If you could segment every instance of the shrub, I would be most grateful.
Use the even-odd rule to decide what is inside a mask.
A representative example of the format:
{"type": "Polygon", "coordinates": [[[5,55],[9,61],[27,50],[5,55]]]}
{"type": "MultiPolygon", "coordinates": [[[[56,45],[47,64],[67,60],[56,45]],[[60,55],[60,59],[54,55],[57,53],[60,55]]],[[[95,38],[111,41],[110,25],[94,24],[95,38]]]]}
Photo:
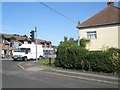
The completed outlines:
{"type": "Polygon", "coordinates": [[[110,49],[106,51],[92,51],[92,52],[85,49],[86,48],[82,46],[78,46],[77,42],[73,39],[68,40],[66,39],[65,38],[64,42],[61,43],[58,47],[57,53],[57,57],[55,61],[55,66],[69,69],[79,69],[93,71],[100,72],[104,72],[108,73],[117,72],[117,74],[120,70],[120,54],[116,53],[118,52],[113,52],[112,53],[113,49],[110,49]]]}
{"type": "Polygon", "coordinates": [[[80,40],[80,46],[85,48],[87,43],[91,42],[90,41],[90,40],[83,38],[80,40]]]}
{"type": "Polygon", "coordinates": [[[77,42],[73,39],[71,39],[69,40],[64,42],[59,45],[57,52],[57,57],[55,63],[56,66],[65,68],[74,69],[82,69],[84,65],[83,64],[83,60],[85,60],[85,58],[87,51],[85,48],[78,46],[77,42]]]}
{"type": "Polygon", "coordinates": [[[96,52],[89,52],[89,53],[86,57],[87,62],[86,60],[85,63],[85,67],[86,65],[85,69],[94,71],[101,72],[101,71],[104,72],[113,72],[114,71],[113,64],[110,58],[111,56],[112,58],[112,53],[110,52],[98,52],[94,51],[96,52]]]}

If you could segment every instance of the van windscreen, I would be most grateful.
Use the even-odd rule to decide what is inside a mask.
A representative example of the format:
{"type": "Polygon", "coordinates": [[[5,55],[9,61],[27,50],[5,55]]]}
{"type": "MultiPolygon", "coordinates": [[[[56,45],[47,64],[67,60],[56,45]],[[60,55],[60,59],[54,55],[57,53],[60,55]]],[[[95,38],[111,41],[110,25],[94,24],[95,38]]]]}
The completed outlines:
{"type": "Polygon", "coordinates": [[[30,48],[18,48],[18,49],[14,51],[16,52],[25,52],[27,51],[25,50],[30,51],[30,48]]]}

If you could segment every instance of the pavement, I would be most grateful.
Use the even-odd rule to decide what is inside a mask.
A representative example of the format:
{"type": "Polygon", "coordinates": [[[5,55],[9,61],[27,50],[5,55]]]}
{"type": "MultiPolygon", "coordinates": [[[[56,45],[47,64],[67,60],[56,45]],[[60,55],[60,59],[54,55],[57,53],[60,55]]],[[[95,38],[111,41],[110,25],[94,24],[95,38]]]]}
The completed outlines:
{"type": "Polygon", "coordinates": [[[84,72],[78,71],[68,70],[57,68],[49,67],[41,65],[36,64],[35,61],[27,61],[25,62],[20,62],[18,65],[19,67],[25,70],[29,71],[33,71],[37,72],[35,71],[43,72],[47,74],[56,75],[64,77],[73,78],[75,79],[86,80],[98,82],[104,83],[115,84],[120,85],[120,81],[119,83],[120,78],[118,78],[118,76],[109,75],[97,73],[84,72]]]}
{"type": "Polygon", "coordinates": [[[14,60],[11,58],[0,58],[0,60],[14,60]]]}

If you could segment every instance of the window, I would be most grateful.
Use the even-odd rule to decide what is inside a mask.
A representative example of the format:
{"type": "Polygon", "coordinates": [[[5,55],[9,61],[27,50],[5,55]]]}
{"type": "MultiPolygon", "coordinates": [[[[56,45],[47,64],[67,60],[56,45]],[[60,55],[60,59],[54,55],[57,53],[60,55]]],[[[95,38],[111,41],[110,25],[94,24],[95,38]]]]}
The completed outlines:
{"type": "Polygon", "coordinates": [[[2,39],[0,39],[0,43],[2,43],[2,39]]]}
{"type": "Polygon", "coordinates": [[[14,40],[10,40],[10,43],[14,44],[14,40]]]}
{"type": "Polygon", "coordinates": [[[16,52],[24,52],[28,51],[29,53],[30,49],[31,48],[19,48],[14,51],[16,52]]]}
{"type": "Polygon", "coordinates": [[[97,38],[96,31],[91,31],[93,32],[87,32],[87,39],[96,39],[97,38]]]}
{"type": "Polygon", "coordinates": [[[28,44],[28,41],[24,41],[24,44],[28,44]]]}

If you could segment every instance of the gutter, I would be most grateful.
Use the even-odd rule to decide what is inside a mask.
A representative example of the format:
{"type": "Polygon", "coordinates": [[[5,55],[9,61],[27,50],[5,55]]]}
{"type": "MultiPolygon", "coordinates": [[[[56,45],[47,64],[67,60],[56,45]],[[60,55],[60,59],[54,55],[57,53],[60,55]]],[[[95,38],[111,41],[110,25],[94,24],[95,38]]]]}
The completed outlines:
{"type": "Polygon", "coordinates": [[[93,25],[81,26],[77,25],[77,27],[75,28],[82,29],[95,27],[98,27],[110,25],[120,25],[120,22],[112,22],[114,23],[110,23],[98,24],[93,25]]]}

